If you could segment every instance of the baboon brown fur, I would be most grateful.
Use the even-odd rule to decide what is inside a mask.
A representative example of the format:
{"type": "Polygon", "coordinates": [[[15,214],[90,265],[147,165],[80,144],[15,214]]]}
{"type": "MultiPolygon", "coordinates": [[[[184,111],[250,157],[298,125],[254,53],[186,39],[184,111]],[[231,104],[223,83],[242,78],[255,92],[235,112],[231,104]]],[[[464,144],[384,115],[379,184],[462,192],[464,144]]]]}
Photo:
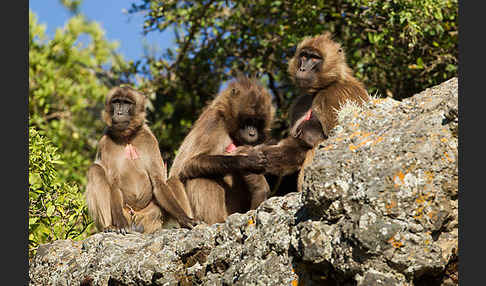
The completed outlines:
{"type": "Polygon", "coordinates": [[[177,220],[183,227],[192,227],[195,223],[192,217],[190,206],[186,204],[188,198],[178,197],[185,194],[177,191],[178,185],[177,181],[167,181],[167,172],[162,159],[156,138],[145,123],[145,114],[146,98],[135,90],[128,87],[115,87],[107,93],[102,117],[107,126],[105,133],[99,141],[95,162],[90,167],[88,171],[88,182],[86,192],[86,199],[89,213],[100,231],[112,231],[123,233],[136,231],[147,233],[151,233],[161,228],[164,222],[164,217],[171,216],[177,220]]]}
{"type": "Polygon", "coordinates": [[[228,215],[237,212],[241,213],[257,207],[261,202],[267,198],[269,191],[268,183],[262,174],[266,161],[263,152],[254,150],[239,152],[231,152],[238,146],[248,144],[255,145],[264,142],[268,136],[274,113],[270,95],[263,86],[253,79],[240,75],[206,107],[181,145],[172,165],[169,176],[179,178],[184,184],[195,219],[211,224],[224,221],[228,215]]]}
{"type": "Polygon", "coordinates": [[[289,175],[300,170],[297,189],[301,191],[303,167],[311,163],[313,155],[313,148],[320,142],[328,138],[330,132],[337,123],[337,112],[344,103],[349,100],[359,105],[368,100],[369,96],[363,84],[354,77],[352,71],[347,64],[344,52],[339,43],[333,41],[329,32],[318,36],[306,38],[298,45],[294,57],[289,61],[288,72],[292,80],[302,93],[293,103],[290,110],[290,136],[282,140],[276,145],[260,145],[254,149],[263,150],[268,160],[266,172],[275,175],[289,175]]]}

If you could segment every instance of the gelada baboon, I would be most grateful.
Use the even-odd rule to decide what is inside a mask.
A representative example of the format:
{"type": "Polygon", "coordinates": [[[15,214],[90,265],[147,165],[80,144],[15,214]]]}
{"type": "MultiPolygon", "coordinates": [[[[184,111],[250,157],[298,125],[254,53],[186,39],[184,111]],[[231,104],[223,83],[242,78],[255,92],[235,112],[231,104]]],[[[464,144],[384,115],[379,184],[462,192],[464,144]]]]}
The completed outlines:
{"type": "Polygon", "coordinates": [[[167,173],[160,152],[156,138],[145,123],[145,115],[146,97],[129,87],[115,87],[107,94],[102,117],[107,126],[105,133],[99,142],[95,161],[88,171],[88,182],[86,192],[86,199],[89,212],[99,231],[112,231],[123,233],[135,231],[147,233],[151,233],[162,227],[165,214],[170,215],[178,221],[183,227],[191,227],[194,223],[189,205],[184,205],[188,198],[179,197],[185,193],[171,191],[177,187],[178,182],[166,181],[167,173]]]}
{"type": "MultiPolygon", "coordinates": [[[[330,132],[337,123],[337,111],[348,99],[360,105],[369,99],[363,84],[354,77],[352,71],[347,64],[343,50],[339,44],[331,39],[331,34],[327,32],[318,36],[304,39],[298,46],[294,56],[289,62],[288,71],[292,80],[303,93],[292,104],[290,112],[290,136],[282,140],[276,145],[261,145],[254,149],[264,151],[268,160],[265,172],[276,175],[288,175],[296,172],[303,166],[309,164],[313,156],[312,148],[328,137],[330,132]]],[[[298,190],[301,191],[302,172],[299,172],[298,190]]]]}
{"type": "Polygon", "coordinates": [[[262,152],[253,150],[240,152],[233,152],[237,146],[248,144],[255,145],[264,142],[268,135],[274,112],[270,95],[256,80],[240,75],[206,107],[181,145],[172,165],[169,176],[179,178],[184,184],[195,219],[211,224],[224,221],[228,215],[237,212],[245,212],[256,207],[267,198],[269,187],[265,177],[259,173],[263,173],[266,160],[262,152]]]}

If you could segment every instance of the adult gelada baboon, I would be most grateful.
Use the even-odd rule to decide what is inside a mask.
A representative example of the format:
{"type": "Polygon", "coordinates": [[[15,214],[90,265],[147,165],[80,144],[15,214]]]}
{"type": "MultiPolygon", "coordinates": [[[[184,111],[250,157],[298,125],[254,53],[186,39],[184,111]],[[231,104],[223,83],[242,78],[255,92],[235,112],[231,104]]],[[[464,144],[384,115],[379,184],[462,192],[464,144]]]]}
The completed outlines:
{"type": "MultiPolygon", "coordinates": [[[[276,145],[261,145],[254,149],[261,150],[266,154],[268,161],[265,172],[276,175],[288,175],[298,171],[310,162],[313,156],[312,148],[328,137],[330,132],[337,123],[337,112],[346,101],[351,100],[357,104],[361,104],[369,99],[368,94],[363,84],[354,77],[352,71],[347,64],[344,52],[340,44],[332,40],[329,31],[321,35],[305,39],[298,45],[294,57],[289,61],[288,71],[292,80],[303,93],[293,102],[290,112],[290,136],[282,140],[276,145]]],[[[298,190],[301,191],[302,176],[303,172],[301,170],[298,181],[298,190]]]]}
{"type": "Polygon", "coordinates": [[[105,133],[99,142],[95,161],[88,171],[88,182],[86,192],[86,197],[88,209],[99,231],[113,231],[123,233],[134,231],[152,233],[163,226],[164,213],[170,215],[185,227],[191,227],[194,223],[190,207],[187,203],[187,198],[182,197],[185,193],[177,191],[178,182],[170,180],[166,182],[167,174],[160,152],[156,138],[145,123],[145,114],[146,98],[135,90],[128,87],[115,87],[107,93],[102,117],[107,126],[105,133]]]}
{"type": "Polygon", "coordinates": [[[248,144],[255,145],[263,142],[267,138],[274,113],[270,95],[256,80],[240,75],[206,107],[181,145],[174,160],[169,176],[180,178],[184,184],[195,219],[211,224],[224,221],[228,215],[237,212],[245,212],[256,207],[267,198],[269,187],[265,177],[258,174],[263,172],[266,160],[262,152],[253,150],[241,152],[231,152],[238,146],[248,144]]]}

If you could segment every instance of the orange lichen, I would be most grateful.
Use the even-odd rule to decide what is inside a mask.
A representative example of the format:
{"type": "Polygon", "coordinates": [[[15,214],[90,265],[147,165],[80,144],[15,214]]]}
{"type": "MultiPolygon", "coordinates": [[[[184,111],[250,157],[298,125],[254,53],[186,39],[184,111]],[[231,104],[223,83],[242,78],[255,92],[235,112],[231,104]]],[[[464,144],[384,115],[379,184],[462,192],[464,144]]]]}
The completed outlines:
{"type": "Polygon", "coordinates": [[[414,216],[415,219],[419,219],[423,217],[423,213],[425,208],[428,204],[430,204],[428,200],[434,195],[431,193],[427,193],[425,194],[419,194],[418,196],[415,200],[415,202],[419,205],[415,211],[416,214],[414,216]]]}
{"type": "Polygon", "coordinates": [[[397,206],[397,202],[394,200],[392,200],[389,204],[388,202],[385,206],[387,210],[388,208],[388,210],[397,206]]]}
{"type": "Polygon", "coordinates": [[[401,241],[397,240],[393,237],[391,237],[387,242],[391,244],[394,248],[400,248],[404,246],[404,245],[401,241]]]}
{"type": "Polygon", "coordinates": [[[419,206],[416,210],[416,215],[414,215],[415,220],[416,219],[418,219],[422,218],[422,216],[424,208],[422,205],[420,208],[419,206]]]}
{"type": "Polygon", "coordinates": [[[330,144],[322,148],[324,151],[327,151],[332,149],[336,147],[336,145],[334,144],[330,144]]]}
{"type": "Polygon", "coordinates": [[[394,185],[395,187],[399,187],[397,186],[404,184],[404,180],[405,174],[400,170],[395,176],[394,174],[393,180],[395,184],[394,185]],[[399,179],[398,184],[397,182],[397,178],[399,179]]]}
{"type": "Polygon", "coordinates": [[[374,133],[369,132],[367,133],[365,133],[360,137],[364,139],[365,138],[373,134],[374,133]]]}
{"type": "Polygon", "coordinates": [[[343,141],[345,137],[341,136],[337,137],[336,136],[335,141],[338,142],[343,141]]]}
{"type": "Polygon", "coordinates": [[[350,139],[356,136],[359,136],[361,132],[360,131],[356,131],[352,133],[349,137],[350,139]]]}
{"type": "MultiPolygon", "coordinates": [[[[291,281],[291,285],[293,286],[297,286],[298,285],[298,281],[299,280],[295,279],[291,281]]],[[[291,269],[292,273],[295,273],[294,269],[292,266],[291,269]]]]}
{"type": "Polygon", "coordinates": [[[384,101],[384,99],[380,98],[376,99],[374,99],[373,98],[372,103],[376,105],[384,101]]]}
{"type": "Polygon", "coordinates": [[[432,172],[428,171],[426,171],[424,172],[427,178],[427,183],[432,183],[433,179],[434,176],[432,172]]]}
{"type": "Polygon", "coordinates": [[[437,220],[438,218],[438,212],[436,211],[431,211],[427,216],[432,220],[437,220]]]}
{"type": "Polygon", "coordinates": [[[430,193],[426,193],[424,194],[419,194],[417,198],[416,197],[415,201],[417,204],[422,204],[427,203],[427,200],[433,195],[430,193]]]}
{"type": "Polygon", "coordinates": [[[358,147],[360,147],[366,144],[367,143],[372,141],[373,140],[367,139],[363,141],[358,144],[358,147]]]}
{"type": "Polygon", "coordinates": [[[363,140],[361,142],[356,145],[352,143],[349,145],[349,149],[352,151],[353,151],[370,142],[375,141],[371,139],[365,139],[374,133],[362,133],[359,131],[357,131],[350,135],[350,138],[357,136],[359,140],[363,140]]]}
{"type": "Polygon", "coordinates": [[[384,137],[383,139],[383,136],[380,136],[374,140],[372,144],[373,145],[374,145],[382,141],[383,141],[384,137]]]}
{"type": "Polygon", "coordinates": [[[450,158],[448,154],[447,153],[446,151],[444,154],[444,157],[450,162],[454,162],[454,160],[450,158]]]}
{"type": "Polygon", "coordinates": [[[254,224],[254,221],[251,217],[248,221],[248,226],[254,224]]]}

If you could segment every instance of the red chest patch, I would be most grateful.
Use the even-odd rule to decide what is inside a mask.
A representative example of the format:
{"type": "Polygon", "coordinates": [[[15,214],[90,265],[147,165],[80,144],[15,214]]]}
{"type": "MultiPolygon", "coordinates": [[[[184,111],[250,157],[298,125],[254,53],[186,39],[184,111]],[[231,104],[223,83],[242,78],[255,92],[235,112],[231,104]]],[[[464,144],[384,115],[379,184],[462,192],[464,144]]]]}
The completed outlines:
{"type": "Polygon", "coordinates": [[[228,153],[230,153],[236,149],[236,146],[232,143],[226,147],[225,151],[228,153]]]}
{"type": "Polygon", "coordinates": [[[306,121],[310,120],[312,113],[312,109],[309,109],[309,110],[306,114],[304,118],[304,121],[306,121]]]}
{"type": "Polygon", "coordinates": [[[135,148],[132,144],[127,144],[125,148],[125,155],[127,159],[129,159],[134,160],[139,158],[139,156],[135,148]]]}

